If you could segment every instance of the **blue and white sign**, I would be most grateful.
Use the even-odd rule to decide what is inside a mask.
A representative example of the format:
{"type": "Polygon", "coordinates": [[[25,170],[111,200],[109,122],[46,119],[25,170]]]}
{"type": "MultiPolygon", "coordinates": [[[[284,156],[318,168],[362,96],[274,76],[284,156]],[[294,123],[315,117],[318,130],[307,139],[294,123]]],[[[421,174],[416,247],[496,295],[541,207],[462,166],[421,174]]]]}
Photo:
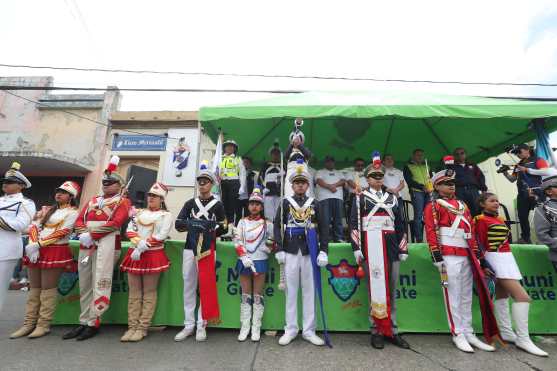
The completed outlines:
{"type": "Polygon", "coordinates": [[[167,138],[165,137],[154,136],[144,135],[115,135],[113,139],[112,150],[115,151],[166,151],[167,138]]]}

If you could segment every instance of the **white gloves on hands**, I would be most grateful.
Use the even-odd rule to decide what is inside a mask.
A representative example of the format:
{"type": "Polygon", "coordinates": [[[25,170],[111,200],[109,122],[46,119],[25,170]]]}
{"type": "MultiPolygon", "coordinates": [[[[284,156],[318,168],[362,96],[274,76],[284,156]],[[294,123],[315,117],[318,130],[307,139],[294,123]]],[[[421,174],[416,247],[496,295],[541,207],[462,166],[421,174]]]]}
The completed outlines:
{"type": "Polygon", "coordinates": [[[79,235],[79,240],[81,245],[86,248],[90,248],[94,245],[94,241],[90,233],[88,232],[86,232],[79,235]]]}
{"type": "Polygon", "coordinates": [[[131,258],[133,261],[137,261],[140,260],[142,252],[142,251],[137,248],[134,248],[132,254],[131,253],[131,258]]]}
{"type": "Polygon", "coordinates": [[[438,261],[440,262],[435,262],[433,263],[435,267],[437,267],[440,273],[442,270],[444,265],[444,261],[438,261]]]}
{"type": "Polygon", "coordinates": [[[399,254],[398,256],[400,261],[403,262],[407,260],[409,256],[408,254],[399,254]]]}
{"type": "Polygon", "coordinates": [[[245,188],[241,187],[238,192],[238,195],[241,195],[245,193],[245,191],[246,193],[245,188]]]}
{"type": "Polygon", "coordinates": [[[254,266],[253,260],[247,255],[244,255],[240,257],[240,259],[242,263],[245,268],[250,268],[254,266]]]}
{"type": "Polygon", "coordinates": [[[39,257],[39,250],[40,246],[37,242],[33,242],[28,244],[25,248],[25,253],[26,255],[29,259],[31,263],[36,263],[39,257]]]}
{"type": "Polygon", "coordinates": [[[325,267],[328,263],[328,254],[323,251],[321,251],[317,257],[317,265],[320,267],[325,267]]]}
{"type": "Polygon", "coordinates": [[[360,249],[353,251],[355,259],[357,264],[359,264],[364,260],[364,256],[361,250],[360,249]]]}
{"type": "Polygon", "coordinates": [[[278,264],[284,264],[285,262],[286,257],[286,253],[284,251],[280,251],[275,254],[276,261],[277,259],[278,264]]]}
{"type": "Polygon", "coordinates": [[[141,254],[149,249],[149,246],[145,240],[140,240],[137,244],[133,251],[131,255],[131,259],[135,261],[140,260],[141,256],[141,254]]]}

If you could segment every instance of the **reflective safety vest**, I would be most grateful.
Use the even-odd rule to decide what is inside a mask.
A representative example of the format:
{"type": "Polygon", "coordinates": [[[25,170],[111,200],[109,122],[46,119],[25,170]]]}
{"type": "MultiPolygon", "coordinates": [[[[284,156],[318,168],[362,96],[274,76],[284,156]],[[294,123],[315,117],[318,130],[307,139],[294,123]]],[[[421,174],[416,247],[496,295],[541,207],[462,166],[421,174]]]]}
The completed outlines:
{"type": "Polygon", "coordinates": [[[220,170],[220,175],[221,179],[239,179],[240,172],[241,158],[237,157],[233,154],[234,155],[223,155],[219,168],[220,170]]]}
{"type": "MultiPolygon", "coordinates": [[[[424,185],[425,189],[432,190],[432,185],[429,179],[429,175],[427,171],[427,167],[423,164],[408,163],[407,166],[410,171],[412,175],[413,180],[417,183],[424,185]]],[[[413,191],[420,191],[422,190],[412,188],[413,191]]]]}

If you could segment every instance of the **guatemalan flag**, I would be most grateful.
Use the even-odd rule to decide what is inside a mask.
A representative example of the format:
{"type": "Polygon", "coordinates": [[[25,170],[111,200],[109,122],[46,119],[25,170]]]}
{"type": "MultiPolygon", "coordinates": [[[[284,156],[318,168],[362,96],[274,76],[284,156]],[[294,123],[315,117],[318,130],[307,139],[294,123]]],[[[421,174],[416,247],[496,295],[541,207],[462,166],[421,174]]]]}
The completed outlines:
{"type": "Polygon", "coordinates": [[[557,168],[557,159],[551,145],[548,134],[544,127],[544,119],[537,119],[533,121],[532,126],[536,134],[536,153],[537,157],[543,158],[548,162],[550,166],[557,168]]]}

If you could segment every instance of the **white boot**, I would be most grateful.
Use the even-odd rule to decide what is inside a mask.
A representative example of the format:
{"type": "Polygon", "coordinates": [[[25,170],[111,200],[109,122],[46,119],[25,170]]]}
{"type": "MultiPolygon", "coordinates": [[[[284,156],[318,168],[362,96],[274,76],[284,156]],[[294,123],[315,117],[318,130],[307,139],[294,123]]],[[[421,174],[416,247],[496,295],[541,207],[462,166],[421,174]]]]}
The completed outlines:
{"type": "Polygon", "coordinates": [[[205,341],[207,340],[207,336],[205,327],[202,327],[198,326],[196,332],[196,341],[201,342],[205,341]]]}
{"type": "Polygon", "coordinates": [[[495,351],[495,347],[494,347],[483,342],[473,334],[465,334],[466,341],[471,345],[481,350],[486,351],[492,352],[495,351]]]}
{"type": "Polygon", "coordinates": [[[241,324],[240,333],[238,337],[238,341],[242,341],[242,342],[246,340],[250,331],[250,325],[252,313],[252,308],[250,303],[249,296],[245,295],[246,297],[245,299],[243,294],[242,297],[242,302],[240,305],[240,318],[241,324]]]}
{"type": "Polygon", "coordinates": [[[531,354],[539,356],[548,356],[548,353],[547,353],[536,346],[531,340],[529,336],[528,325],[528,316],[530,303],[526,302],[516,302],[512,304],[512,315],[515,322],[517,338],[516,337],[515,345],[519,348],[531,354]]]}
{"type": "Polygon", "coordinates": [[[464,334],[460,334],[452,337],[452,340],[456,347],[460,350],[464,352],[470,353],[474,353],[473,349],[468,342],[464,334]]]}
{"type": "Polygon", "coordinates": [[[260,295],[256,295],[253,307],[253,317],[251,331],[251,341],[260,341],[260,332],[264,310],[263,299],[260,295]]]}
{"type": "Polygon", "coordinates": [[[498,299],[494,301],[494,308],[501,337],[505,342],[515,343],[516,339],[516,335],[512,328],[512,326],[509,307],[508,298],[504,298],[502,299],[498,299]]]}

